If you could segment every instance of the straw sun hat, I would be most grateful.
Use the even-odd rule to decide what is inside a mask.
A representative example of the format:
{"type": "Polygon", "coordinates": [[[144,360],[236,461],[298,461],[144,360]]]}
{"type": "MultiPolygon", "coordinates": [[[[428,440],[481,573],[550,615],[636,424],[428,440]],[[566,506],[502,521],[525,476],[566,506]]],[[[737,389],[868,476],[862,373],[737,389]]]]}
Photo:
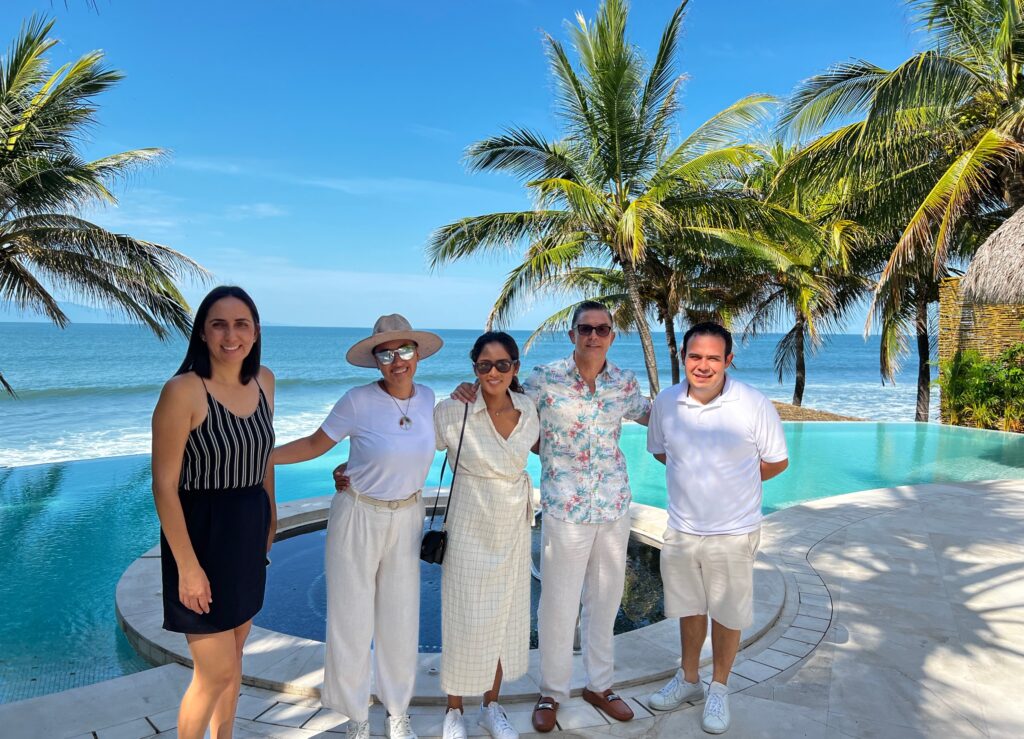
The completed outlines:
{"type": "Polygon", "coordinates": [[[347,351],[346,358],[349,363],[359,367],[376,368],[377,364],[373,354],[374,347],[396,340],[405,339],[412,341],[417,345],[419,358],[423,359],[437,352],[443,346],[443,340],[437,335],[430,332],[413,330],[408,320],[400,314],[392,314],[379,317],[375,323],[371,336],[357,342],[347,351]]]}

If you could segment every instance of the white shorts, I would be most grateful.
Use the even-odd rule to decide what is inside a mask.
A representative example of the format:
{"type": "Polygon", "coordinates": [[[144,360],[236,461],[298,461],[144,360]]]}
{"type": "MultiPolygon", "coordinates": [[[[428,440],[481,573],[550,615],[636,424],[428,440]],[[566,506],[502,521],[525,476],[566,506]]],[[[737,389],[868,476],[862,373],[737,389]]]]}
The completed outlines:
{"type": "Polygon", "coordinates": [[[710,614],[711,618],[728,629],[741,630],[753,624],[753,566],[760,540],[760,529],[745,534],[700,536],[681,532],[669,527],[665,532],[660,561],[664,592],[664,609],[666,617],[673,618],[710,614]]]}

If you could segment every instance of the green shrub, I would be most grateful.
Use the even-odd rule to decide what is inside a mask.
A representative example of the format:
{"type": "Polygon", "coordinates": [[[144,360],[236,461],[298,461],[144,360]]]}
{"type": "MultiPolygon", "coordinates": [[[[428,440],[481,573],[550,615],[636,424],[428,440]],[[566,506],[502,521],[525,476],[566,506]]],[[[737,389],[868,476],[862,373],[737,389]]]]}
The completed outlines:
{"type": "Polygon", "coordinates": [[[951,360],[941,363],[938,382],[942,395],[942,406],[947,420],[950,424],[1018,432],[1024,431],[1024,342],[1008,347],[997,359],[987,359],[974,349],[958,352],[951,360]]]}

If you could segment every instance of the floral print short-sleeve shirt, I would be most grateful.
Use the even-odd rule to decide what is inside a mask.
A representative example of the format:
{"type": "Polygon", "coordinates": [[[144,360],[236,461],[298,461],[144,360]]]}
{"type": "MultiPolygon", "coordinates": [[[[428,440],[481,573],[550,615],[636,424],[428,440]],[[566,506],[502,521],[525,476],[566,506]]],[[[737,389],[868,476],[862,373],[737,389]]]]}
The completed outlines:
{"type": "Polygon", "coordinates": [[[631,498],[625,459],[619,447],[622,420],[638,420],[650,411],[651,401],[642,395],[635,375],[608,362],[596,379],[593,394],[578,370],[571,356],[550,364],[536,367],[523,384],[525,391],[537,404],[540,419],[541,503],[545,513],[572,523],[603,523],[616,520],[627,512],[631,498]]]}

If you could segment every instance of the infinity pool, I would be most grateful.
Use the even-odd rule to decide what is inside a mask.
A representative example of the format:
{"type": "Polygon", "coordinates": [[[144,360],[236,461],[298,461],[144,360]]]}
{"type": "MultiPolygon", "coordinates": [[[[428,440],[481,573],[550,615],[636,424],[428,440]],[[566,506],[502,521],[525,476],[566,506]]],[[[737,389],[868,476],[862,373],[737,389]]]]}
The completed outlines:
{"type": "MultiPolygon", "coordinates": [[[[8,702],[84,685],[143,669],[148,665],[134,653],[116,626],[113,591],[124,568],[157,541],[158,526],[151,499],[148,456],[136,456],[0,469],[0,702],[8,702]]],[[[866,489],[914,483],[1024,477],[1024,436],[914,423],[785,423],[792,464],[789,470],[765,486],[766,513],[803,501],[866,489]]],[[[636,501],[664,508],[664,468],[645,452],[645,429],[632,425],[624,428],[623,439],[636,501]]],[[[281,501],[323,494],[331,491],[330,470],[346,456],[348,449],[344,444],[327,458],[278,470],[278,490],[281,501]]],[[[435,486],[441,459],[436,460],[427,483],[435,486]]],[[[538,459],[532,458],[530,470],[536,482],[539,471],[538,459]]]]}

